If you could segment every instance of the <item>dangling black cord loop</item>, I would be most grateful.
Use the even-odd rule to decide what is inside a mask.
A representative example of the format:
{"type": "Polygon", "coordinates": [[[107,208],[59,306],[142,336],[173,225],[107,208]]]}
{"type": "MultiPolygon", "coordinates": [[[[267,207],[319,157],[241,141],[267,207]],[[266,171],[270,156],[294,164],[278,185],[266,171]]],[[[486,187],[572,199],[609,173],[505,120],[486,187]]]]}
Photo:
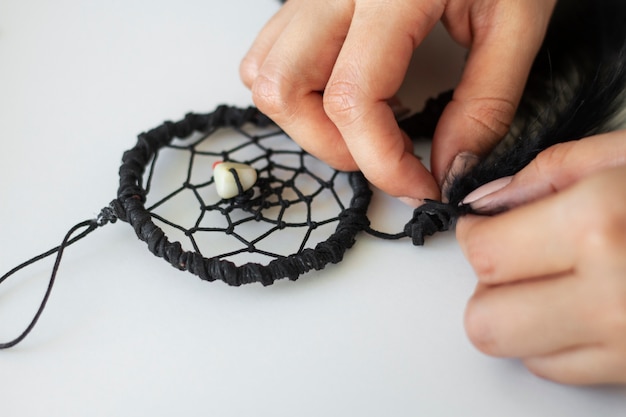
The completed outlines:
{"type": "Polygon", "coordinates": [[[56,253],[56,257],[49,280],[47,288],[37,311],[29,324],[26,328],[19,336],[8,342],[0,343],[0,349],[5,349],[13,347],[22,341],[32,330],[38,321],[46,305],[53,287],[64,251],[67,247],[82,239],[99,227],[104,225],[110,222],[113,223],[117,220],[113,204],[103,209],[99,216],[95,219],[84,221],[77,224],[70,229],[65,236],[60,245],[29,260],[17,266],[5,274],[0,279],[0,284],[19,271],[27,267],[56,253]],[[72,236],[81,229],[85,229],[79,235],[72,236]]]}
{"type": "Polygon", "coordinates": [[[411,237],[413,245],[420,246],[424,245],[425,237],[433,235],[438,232],[442,232],[454,227],[457,218],[470,212],[470,207],[466,205],[455,205],[434,200],[426,199],[422,205],[414,210],[413,217],[405,226],[402,232],[394,234],[390,234],[373,229],[369,226],[365,228],[366,232],[376,237],[389,240],[394,240],[406,237],[411,237]]]}

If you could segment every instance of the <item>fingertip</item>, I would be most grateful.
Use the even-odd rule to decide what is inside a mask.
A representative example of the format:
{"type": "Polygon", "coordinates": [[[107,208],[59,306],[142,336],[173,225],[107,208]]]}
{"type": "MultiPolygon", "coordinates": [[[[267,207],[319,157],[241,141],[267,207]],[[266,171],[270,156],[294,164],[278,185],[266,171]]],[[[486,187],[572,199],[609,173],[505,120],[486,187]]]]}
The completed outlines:
{"type": "Polygon", "coordinates": [[[499,353],[498,339],[494,328],[491,324],[491,319],[494,313],[488,302],[484,300],[479,291],[477,291],[468,302],[466,308],[464,315],[464,325],[467,336],[470,341],[476,349],[485,354],[491,356],[501,356],[499,353]]]}
{"type": "MultiPolygon", "coordinates": [[[[368,142],[360,142],[361,147],[355,150],[354,146],[350,148],[361,169],[370,182],[384,192],[394,197],[401,198],[406,203],[413,206],[418,206],[422,204],[424,199],[441,200],[441,193],[438,185],[430,172],[413,152],[413,148],[407,146],[405,134],[399,133],[397,138],[390,137],[386,140],[379,141],[379,137],[385,137],[382,134],[368,142]]],[[[348,144],[355,143],[347,140],[348,144]]]]}
{"type": "Polygon", "coordinates": [[[422,205],[424,204],[424,199],[407,197],[398,197],[398,200],[412,208],[417,208],[422,205]]]}
{"type": "Polygon", "coordinates": [[[246,54],[240,63],[239,68],[239,76],[244,85],[249,89],[252,89],[253,84],[258,75],[259,69],[258,61],[251,56],[250,54],[246,54]]]}
{"type": "Polygon", "coordinates": [[[440,194],[438,186],[428,171],[427,171],[416,158],[416,162],[420,165],[417,169],[417,174],[412,174],[407,171],[400,175],[393,174],[391,170],[383,176],[378,175],[375,177],[366,173],[367,169],[363,173],[371,184],[381,191],[390,196],[396,198],[401,202],[406,205],[413,208],[417,208],[423,205],[426,200],[440,201],[440,194]],[[409,177],[414,179],[408,181],[409,177]]]}
{"type": "Polygon", "coordinates": [[[371,179],[372,183],[386,193],[392,196],[400,198],[405,203],[415,207],[422,205],[425,199],[440,200],[441,195],[438,185],[430,173],[413,154],[406,153],[402,162],[395,167],[391,167],[383,161],[379,162],[379,166],[374,169],[383,171],[371,179]]]}
{"type": "Polygon", "coordinates": [[[480,161],[479,156],[467,151],[465,151],[456,155],[443,177],[441,184],[442,193],[447,202],[449,196],[451,187],[456,180],[470,172],[480,161]]]}
{"type": "Polygon", "coordinates": [[[437,125],[433,139],[431,162],[432,171],[439,184],[445,186],[453,175],[461,175],[478,163],[481,157],[487,154],[507,133],[515,111],[516,103],[505,99],[489,98],[482,98],[478,95],[470,95],[460,94],[455,91],[455,97],[446,107],[437,125]]]}

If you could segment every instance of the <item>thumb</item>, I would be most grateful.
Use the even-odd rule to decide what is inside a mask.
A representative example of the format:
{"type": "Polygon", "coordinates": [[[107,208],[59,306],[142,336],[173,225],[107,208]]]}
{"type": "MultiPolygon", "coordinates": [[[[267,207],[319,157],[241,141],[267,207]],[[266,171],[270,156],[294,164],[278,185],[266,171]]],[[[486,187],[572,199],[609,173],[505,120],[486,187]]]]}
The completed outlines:
{"type": "Polygon", "coordinates": [[[444,18],[444,24],[454,39],[469,47],[468,57],[459,83],[455,89],[453,99],[446,107],[438,123],[433,139],[431,158],[432,172],[446,195],[452,179],[466,172],[494,147],[508,132],[533,63],[544,38],[555,0],[501,2],[495,1],[451,2],[444,18]],[[460,4],[466,4],[467,8],[462,13],[457,10],[460,4]]]}
{"type": "Polygon", "coordinates": [[[541,198],[564,189],[591,174],[609,168],[626,164],[626,130],[621,130],[585,138],[577,141],[567,142],[555,145],[543,151],[523,169],[513,176],[498,179],[482,186],[471,193],[464,199],[463,204],[468,204],[475,212],[483,214],[492,214],[507,210],[541,198]]]}

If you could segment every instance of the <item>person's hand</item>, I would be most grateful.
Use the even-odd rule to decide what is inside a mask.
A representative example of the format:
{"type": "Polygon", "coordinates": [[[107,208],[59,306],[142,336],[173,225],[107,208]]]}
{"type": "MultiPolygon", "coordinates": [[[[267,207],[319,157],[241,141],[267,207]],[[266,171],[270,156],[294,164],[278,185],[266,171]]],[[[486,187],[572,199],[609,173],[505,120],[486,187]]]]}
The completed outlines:
{"type": "Polygon", "coordinates": [[[343,0],[289,0],[264,28],[241,63],[241,78],[250,89],[256,106],[282,127],[306,150],[338,169],[346,170],[361,169],[372,183],[391,195],[402,197],[416,204],[423,198],[439,198],[439,187],[449,171],[460,169],[491,148],[507,131],[520,97],[532,62],[541,43],[556,0],[343,0]],[[440,19],[455,40],[470,49],[466,67],[453,99],[443,114],[434,138],[432,160],[433,177],[413,154],[410,142],[401,132],[387,103],[399,88],[405,76],[412,53],[440,19]],[[450,162],[461,152],[455,163],[450,162]]]}
{"type": "Polygon", "coordinates": [[[472,206],[485,212],[514,208],[493,217],[471,216],[458,220],[457,235],[462,248],[478,277],[477,289],[467,306],[465,322],[469,339],[483,352],[492,356],[521,358],[530,371],[544,378],[571,384],[626,383],[626,130],[554,146],[543,152],[529,165],[513,177],[484,187],[466,199],[468,203],[488,190],[494,191],[473,202],[472,206]]]}

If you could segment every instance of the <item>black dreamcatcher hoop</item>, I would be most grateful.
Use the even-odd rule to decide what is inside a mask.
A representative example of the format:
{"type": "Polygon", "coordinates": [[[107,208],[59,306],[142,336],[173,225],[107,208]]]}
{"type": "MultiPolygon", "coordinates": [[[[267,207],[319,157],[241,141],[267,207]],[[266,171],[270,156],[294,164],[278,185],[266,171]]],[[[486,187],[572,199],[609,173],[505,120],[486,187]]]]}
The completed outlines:
{"type": "MultiPolygon", "coordinates": [[[[322,178],[308,168],[307,161],[310,157],[302,150],[269,147],[266,143],[284,134],[279,128],[256,137],[242,129],[248,124],[258,127],[268,126],[271,122],[254,108],[243,109],[221,106],[214,112],[206,115],[188,114],[181,122],[164,124],[140,136],[136,146],[124,154],[120,174],[120,185],[117,199],[112,202],[109,211],[113,216],[129,223],[135,230],[139,238],[147,243],[149,250],[180,270],[186,270],[208,281],[220,280],[234,286],[256,282],[268,285],[281,278],[297,279],[303,273],[324,268],[327,264],[340,261],[346,249],[352,245],[356,234],[367,225],[366,211],[371,197],[371,192],[363,176],[356,172],[347,174],[354,194],[347,208],[332,187],[340,172],[333,171],[328,178],[322,178]],[[235,198],[225,199],[213,193],[214,201],[208,201],[211,196],[204,189],[215,188],[215,177],[193,183],[194,166],[201,157],[220,158],[226,162],[236,161],[258,167],[259,176],[254,187],[245,191],[239,181],[240,192],[235,198]],[[186,181],[180,188],[146,208],[146,201],[160,152],[167,148],[187,151],[191,154],[186,181]],[[184,190],[193,192],[200,207],[200,214],[192,226],[187,229],[157,214],[156,209],[184,190]],[[292,254],[280,255],[259,247],[263,240],[288,228],[307,229],[298,251],[292,254]],[[219,254],[204,254],[195,237],[201,233],[218,233],[222,239],[232,236],[241,244],[241,248],[219,254]],[[222,128],[231,128],[239,135],[230,148],[217,151],[203,150],[202,145],[222,128]],[[338,216],[316,221],[312,209],[313,199],[323,194],[332,199],[339,212],[338,216]],[[305,246],[312,233],[318,226],[336,222],[336,230],[324,241],[311,248],[305,246]],[[157,222],[178,229],[189,238],[194,250],[185,250],[179,241],[171,242],[157,222]],[[270,227],[260,235],[250,240],[236,230],[247,222],[265,222],[270,227]],[[226,259],[241,253],[257,253],[273,259],[268,263],[247,262],[240,265],[226,259]],[[304,214],[300,221],[287,220],[287,211],[294,206],[300,206],[304,214]],[[223,225],[203,225],[206,217],[215,212],[224,220],[223,225]],[[173,140],[190,138],[196,132],[201,132],[203,136],[187,145],[175,144],[173,140]],[[253,159],[237,160],[237,154],[249,150],[257,151],[253,159]],[[142,186],[145,168],[150,165],[146,187],[142,186]],[[314,189],[308,193],[301,188],[305,183],[314,189]],[[287,166],[285,159],[292,159],[298,166],[287,166]]],[[[207,250],[218,252],[216,247],[207,250]]]]}
{"type": "MultiPolygon", "coordinates": [[[[365,231],[380,237],[395,239],[411,235],[416,245],[423,245],[425,236],[448,228],[458,210],[453,210],[447,205],[433,201],[415,210],[414,217],[403,232],[392,235],[370,229],[367,211],[372,193],[366,180],[360,172],[341,173],[322,164],[296,145],[276,126],[257,135],[245,131],[246,125],[263,128],[272,125],[271,121],[254,107],[243,109],[221,105],[212,114],[189,114],[177,123],[168,122],[139,136],[137,145],[125,153],[122,159],[118,196],[102,213],[99,222],[121,219],[133,226],[138,238],[146,242],[150,251],[176,268],[188,271],[207,281],[220,280],[233,286],[258,282],[266,286],[281,278],[295,280],[307,271],[323,269],[327,264],[340,262],[346,250],[354,244],[357,233],[365,231]],[[231,169],[239,192],[231,199],[207,192],[215,188],[216,178],[200,178],[194,183],[194,169],[199,158],[220,159],[215,162],[235,162],[253,166],[259,175],[253,187],[245,191],[235,169],[231,169]],[[150,205],[146,204],[160,153],[167,149],[189,152],[189,163],[183,185],[150,205]],[[158,214],[157,209],[184,191],[193,193],[201,212],[191,227],[185,228],[158,214]],[[259,247],[265,240],[286,229],[303,229],[304,234],[297,251],[291,254],[278,254],[259,247]],[[195,235],[217,233],[222,247],[224,235],[233,237],[241,247],[218,254],[204,255],[195,235]],[[211,150],[211,139],[226,127],[237,134],[237,139],[229,137],[230,147],[217,150],[211,150]],[[176,229],[189,239],[194,250],[185,250],[179,241],[171,241],[157,223],[176,229]],[[270,259],[269,263],[247,262],[238,265],[227,258],[246,253],[254,253],[270,259]],[[252,222],[270,225],[258,235],[248,239],[236,229],[252,222]],[[326,225],[334,225],[334,229],[327,238],[311,247],[307,246],[315,230],[326,225]],[[344,202],[335,188],[341,180],[346,180],[352,191],[351,199],[344,202]],[[332,215],[321,219],[315,212],[323,205],[331,207],[332,215]],[[222,226],[212,223],[205,226],[205,219],[211,214],[216,214],[222,226]],[[289,219],[288,210],[296,207],[299,219],[289,219]],[[197,140],[190,137],[197,133],[201,135],[197,140]],[[190,143],[176,143],[187,139],[190,143]],[[146,169],[148,176],[143,186],[146,169]],[[247,152],[252,156],[242,157],[247,152]]],[[[433,117],[440,114],[432,109],[441,102],[433,99],[426,108],[433,117]]]]}

